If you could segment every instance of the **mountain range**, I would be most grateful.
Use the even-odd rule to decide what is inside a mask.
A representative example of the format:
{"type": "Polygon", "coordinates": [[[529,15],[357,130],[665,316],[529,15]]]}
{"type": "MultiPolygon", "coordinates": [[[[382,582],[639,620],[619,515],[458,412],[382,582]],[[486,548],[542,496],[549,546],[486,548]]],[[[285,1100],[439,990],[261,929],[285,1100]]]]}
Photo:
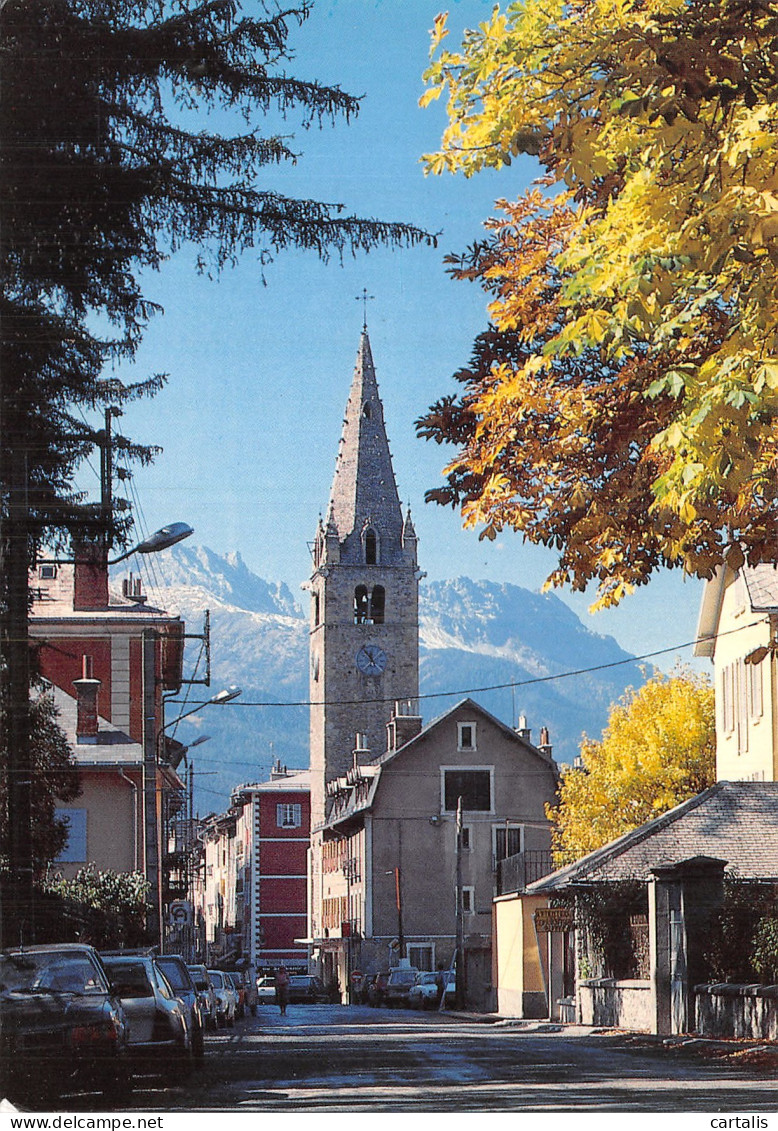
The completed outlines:
{"type": "MultiPolygon", "coordinates": [[[[305,768],[308,762],[308,614],[285,583],[264,581],[249,569],[237,551],[221,556],[205,546],[180,545],[162,555],[148,593],[150,603],[184,616],[189,634],[200,633],[206,608],[210,611],[211,686],[186,685],[166,710],[170,720],[227,686],[238,685],[243,693],[230,704],[209,706],[183,721],[175,736],[185,743],[207,733],[212,740],[194,753],[196,808],[202,813],[226,809],[231,791],[242,782],[266,780],[276,758],[291,768],[305,768]]],[[[514,585],[464,578],[423,583],[420,588],[420,710],[427,723],[468,694],[510,726],[523,714],[537,743],[541,726],[548,726],[555,759],[562,763],[574,760],[583,733],[598,737],[606,723],[609,707],[629,688],[645,681],[644,671],[612,638],[591,632],[561,599],[514,585]]],[[[189,674],[199,678],[205,673],[202,659],[194,672],[198,642],[191,640],[186,651],[189,674]]]]}

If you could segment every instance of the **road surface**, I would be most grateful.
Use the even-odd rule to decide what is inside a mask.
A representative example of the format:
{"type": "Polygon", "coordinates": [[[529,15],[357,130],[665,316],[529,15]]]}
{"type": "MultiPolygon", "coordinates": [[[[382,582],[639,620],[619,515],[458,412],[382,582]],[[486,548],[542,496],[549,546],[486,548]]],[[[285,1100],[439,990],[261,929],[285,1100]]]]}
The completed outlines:
{"type": "Polygon", "coordinates": [[[218,1109],[240,1112],[487,1111],[732,1112],[778,1111],[778,1086],[774,1067],[735,1066],[685,1050],[670,1050],[654,1039],[569,1027],[507,1023],[489,1024],[444,1014],[337,1006],[290,1006],[285,1018],[270,1004],[237,1025],[208,1037],[205,1066],[179,1086],[163,1089],[141,1080],[130,1107],[137,1110],[202,1111],[218,1109]]]}

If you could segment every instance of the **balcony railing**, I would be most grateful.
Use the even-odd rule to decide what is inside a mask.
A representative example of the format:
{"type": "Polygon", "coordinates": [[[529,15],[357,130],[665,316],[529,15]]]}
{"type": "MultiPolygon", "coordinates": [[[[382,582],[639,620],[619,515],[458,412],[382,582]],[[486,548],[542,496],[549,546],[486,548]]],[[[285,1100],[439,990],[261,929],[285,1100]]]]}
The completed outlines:
{"type": "Polygon", "coordinates": [[[497,894],[500,895],[523,890],[530,884],[550,873],[554,868],[551,852],[544,850],[530,850],[495,861],[497,876],[497,894]]]}

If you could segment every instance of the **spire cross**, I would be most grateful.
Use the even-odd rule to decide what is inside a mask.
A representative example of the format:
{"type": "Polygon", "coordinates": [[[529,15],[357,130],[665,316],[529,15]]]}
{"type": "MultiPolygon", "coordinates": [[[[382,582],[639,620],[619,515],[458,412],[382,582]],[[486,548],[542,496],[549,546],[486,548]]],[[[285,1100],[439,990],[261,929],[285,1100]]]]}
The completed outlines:
{"type": "Polygon", "coordinates": [[[375,296],[369,295],[367,292],[366,288],[363,288],[362,294],[354,297],[356,301],[362,301],[363,305],[363,331],[367,330],[366,312],[367,306],[367,301],[374,300],[375,296]]]}

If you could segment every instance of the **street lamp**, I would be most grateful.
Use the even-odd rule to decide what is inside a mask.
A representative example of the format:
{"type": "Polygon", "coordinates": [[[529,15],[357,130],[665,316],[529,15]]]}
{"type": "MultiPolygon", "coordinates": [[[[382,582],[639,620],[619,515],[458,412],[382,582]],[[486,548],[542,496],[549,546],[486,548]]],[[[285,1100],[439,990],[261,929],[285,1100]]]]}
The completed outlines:
{"type": "Polygon", "coordinates": [[[406,955],[406,949],[403,925],[402,890],[401,885],[401,868],[398,866],[393,869],[386,872],[386,875],[393,875],[395,880],[395,899],[397,912],[398,932],[398,947],[400,959],[405,959],[406,955]]]}
{"type": "Polygon", "coordinates": [[[135,546],[108,562],[109,565],[115,565],[136,553],[146,554],[158,552],[174,545],[192,535],[194,531],[187,523],[177,522],[166,525],[155,532],[135,546]]]}
{"type": "Polygon", "coordinates": [[[223,689],[204,702],[198,704],[190,710],[183,713],[169,723],[167,723],[160,729],[160,735],[169,727],[175,725],[183,719],[203,709],[209,705],[213,705],[224,704],[233,700],[242,694],[242,689],[232,684],[229,688],[223,689]]]}

